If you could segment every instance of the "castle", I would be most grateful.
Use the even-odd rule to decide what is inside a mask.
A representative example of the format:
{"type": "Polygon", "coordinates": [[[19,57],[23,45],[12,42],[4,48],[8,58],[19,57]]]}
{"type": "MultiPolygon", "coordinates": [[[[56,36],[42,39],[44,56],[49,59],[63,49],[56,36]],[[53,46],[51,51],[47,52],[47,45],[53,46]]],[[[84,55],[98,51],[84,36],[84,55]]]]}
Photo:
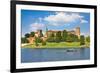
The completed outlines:
{"type": "MultiPolygon", "coordinates": [[[[68,34],[73,34],[78,36],[79,38],[80,36],[80,27],[76,27],[76,29],[74,30],[68,31],[66,30],[68,34]]],[[[52,35],[53,32],[56,37],[57,32],[60,32],[56,30],[49,30],[48,29],[47,34],[48,37],[52,35]]],[[[61,37],[63,35],[63,31],[60,31],[61,33],[61,37]]]]}
{"type": "MultiPolygon", "coordinates": [[[[46,28],[46,32],[47,33],[43,34],[42,30],[37,30],[37,32],[35,32],[35,36],[35,37],[32,37],[29,37],[28,40],[31,45],[35,40],[35,38],[36,37],[38,37],[42,39],[44,41],[46,41],[48,37],[49,38],[53,33],[55,37],[57,34],[57,32],[60,32],[58,31],[62,32],[61,33],[61,37],[63,35],[63,31],[61,31],[59,30],[59,31],[58,30],[48,30],[47,26],[46,28]]],[[[80,37],[80,27],[76,27],[75,30],[68,31],[66,30],[68,34],[73,34],[78,36],[79,39],[80,37]]]]}

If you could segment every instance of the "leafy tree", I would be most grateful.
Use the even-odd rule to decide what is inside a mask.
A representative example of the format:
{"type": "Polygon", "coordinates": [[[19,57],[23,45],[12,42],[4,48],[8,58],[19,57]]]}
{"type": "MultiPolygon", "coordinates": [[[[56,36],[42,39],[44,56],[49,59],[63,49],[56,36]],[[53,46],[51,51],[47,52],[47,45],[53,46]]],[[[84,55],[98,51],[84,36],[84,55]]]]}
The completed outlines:
{"type": "Polygon", "coordinates": [[[28,43],[28,40],[24,37],[21,38],[21,43],[28,43]]]}
{"type": "Polygon", "coordinates": [[[62,41],[66,41],[67,40],[67,36],[68,34],[66,30],[63,30],[62,39],[62,41]]]}
{"type": "Polygon", "coordinates": [[[73,42],[73,35],[71,34],[70,33],[67,37],[67,42],[73,42]]]}
{"type": "Polygon", "coordinates": [[[27,32],[25,35],[25,38],[29,38],[30,36],[29,32],[28,34],[27,32]]]}
{"type": "Polygon", "coordinates": [[[56,34],[56,42],[60,42],[62,38],[61,33],[61,31],[58,31],[56,34]]]}
{"type": "Polygon", "coordinates": [[[55,37],[54,32],[53,34],[52,32],[51,37],[55,37]]]}
{"type": "Polygon", "coordinates": [[[37,37],[37,42],[40,43],[42,42],[42,39],[39,37],[37,37]]]}
{"type": "Polygon", "coordinates": [[[84,35],[81,35],[80,38],[80,45],[84,45],[85,43],[85,39],[84,35]]]}
{"type": "Polygon", "coordinates": [[[90,42],[90,36],[88,36],[87,38],[86,36],[86,41],[89,42],[90,42]]]}
{"type": "Polygon", "coordinates": [[[36,33],[32,32],[31,31],[30,36],[34,37],[36,35],[34,34],[36,33]]]}
{"type": "Polygon", "coordinates": [[[35,45],[38,46],[39,46],[38,41],[38,37],[35,37],[35,45]]]}
{"type": "Polygon", "coordinates": [[[79,42],[78,36],[77,35],[73,35],[73,42],[79,42]]]}
{"type": "Polygon", "coordinates": [[[51,35],[47,40],[49,42],[55,42],[55,36],[53,32],[51,35]]]}
{"type": "Polygon", "coordinates": [[[70,42],[78,42],[79,41],[78,36],[73,34],[69,34],[67,37],[67,41],[70,42]]]}

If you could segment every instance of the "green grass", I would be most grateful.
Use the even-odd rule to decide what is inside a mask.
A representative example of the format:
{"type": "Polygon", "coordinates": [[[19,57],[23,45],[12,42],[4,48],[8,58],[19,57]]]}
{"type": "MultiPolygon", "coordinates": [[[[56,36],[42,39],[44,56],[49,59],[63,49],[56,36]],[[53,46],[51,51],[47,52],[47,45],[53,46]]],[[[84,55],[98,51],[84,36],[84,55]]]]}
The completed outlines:
{"type": "MultiPolygon", "coordinates": [[[[42,44],[40,42],[39,45],[40,46],[36,47],[35,44],[32,44],[21,47],[23,48],[79,48],[83,46],[80,46],[80,42],[66,42],[54,43],[56,42],[51,43],[47,42],[45,46],[42,46],[42,44]]],[[[85,47],[89,47],[89,43],[86,43],[85,47]]]]}

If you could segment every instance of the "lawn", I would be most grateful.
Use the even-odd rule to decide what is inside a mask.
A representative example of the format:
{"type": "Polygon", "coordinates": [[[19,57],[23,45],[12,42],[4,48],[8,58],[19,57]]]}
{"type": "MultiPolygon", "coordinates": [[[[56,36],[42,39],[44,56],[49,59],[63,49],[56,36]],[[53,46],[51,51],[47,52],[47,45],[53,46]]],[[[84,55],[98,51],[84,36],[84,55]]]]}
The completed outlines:
{"type": "MultiPolygon", "coordinates": [[[[42,46],[42,44],[40,42],[38,47],[36,46],[34,45],[36,44],[31,44],[23,46],[22,48],[79,48],[83,46],[80,46],[80,42],[66,42],[54,43],[56,42],[51,43],[47,42],[46,45],[42,46]]],[[[87,44],[84,46],[89,47],[89,45],[87,44]]]]}

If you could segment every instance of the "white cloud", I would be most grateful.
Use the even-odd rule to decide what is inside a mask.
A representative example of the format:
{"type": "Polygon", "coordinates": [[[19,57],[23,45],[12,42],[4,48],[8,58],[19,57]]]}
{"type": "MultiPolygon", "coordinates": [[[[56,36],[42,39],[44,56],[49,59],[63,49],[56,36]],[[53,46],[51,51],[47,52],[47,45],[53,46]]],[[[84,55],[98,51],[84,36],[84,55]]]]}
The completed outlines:
{"type": "Polygon", "coordinates": [[[88,21],[81,19],[81,22],[79,23],[88,23],[88,21]]]}
{"type": "Polygon", "coordinates": [[[77,22],[75,21],[79,20],[81,24],[84,23],[88,23],[88,21],[86,20],[84,20],[84,16],[81,15],[77,13],[69,13],[65,12],[67,13],[63,12],[55,12],[55,14],[52,14],[43,18],[41,18],[41,17],[37,19],[37,21],[31,24],[30,25],[30,30],[33,31],[37,31],[38,29],[42,29],[42,31],[45,27],[45,24],[41,23],[44,21],[48,22],[49,25],[58,26],[65,25],[70,26],[71,21],[72,22],[77,22]]]}
{"type": "Polygon", "coordinates": [[[44,24],[40,23],[36,23],[38,22],[30,24],[30,30],[32,31],[36,31],[40,29],[42,29],[46,26],[44,24]]]}
{"type": "Polygon", "coordinates": [[[61,12],[57,12],[53,15],[50,15],[44,18],[44,20],[49,22],[51,24],[55,26],[65,24],[67,24],[71,22],[74,22],[79,19],[79,21],[80,19],[82,23],[87,21],[83,20],[84,16],[82,16],[77,13],[69,13],[61,12]]]}
{"type": "Polygon", "coordinates": [[[90,32],[81,32],[81,35],[88,36],[90,35],[90,32]]]}

